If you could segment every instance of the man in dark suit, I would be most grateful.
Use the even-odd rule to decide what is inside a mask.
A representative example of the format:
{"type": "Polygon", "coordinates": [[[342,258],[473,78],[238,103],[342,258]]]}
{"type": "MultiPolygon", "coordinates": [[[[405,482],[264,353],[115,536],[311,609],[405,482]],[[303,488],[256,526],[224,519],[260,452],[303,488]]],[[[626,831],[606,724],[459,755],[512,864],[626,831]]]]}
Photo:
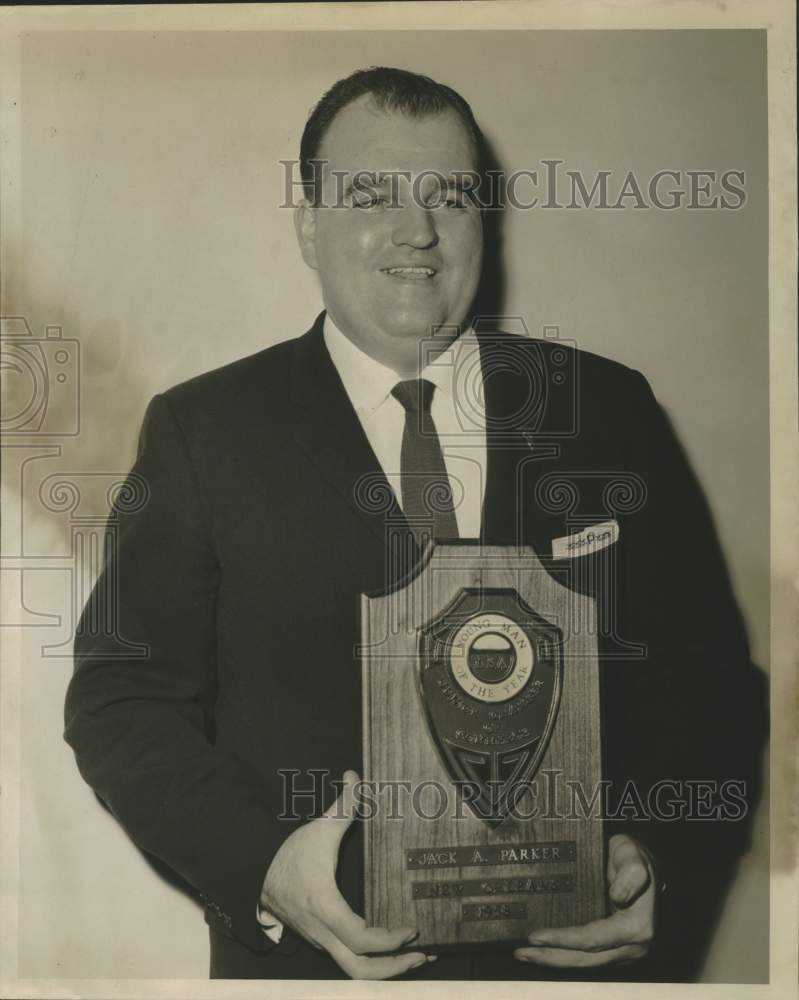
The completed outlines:
{"type": "Polygon", "coordinates": [[[482,136],[467,104],[449,88],[401,70],[360,72],[333,87],[309,117],[300,154],[307,198],[297,210],[297,233],[304,258],[319,274],[326,310],[306,334],[168,390],[147,408],[134,475],[148,495],[139,510],[111,514],[120,532],[77,631],[75,674],[66,699],[67,736],[84,776],[142,849],[164,862],[202,897],[211,931],[212,977],[293,978],[357,977],[686,979],[695,977],[710,925],[747,838],[762,697],[706,510],[670,428],[641,375],[613,362],[547,342],[482,331],[468,323],[483,258],[482,212],[462,181],[484,167],[482,136]],[[333,804],[332,780],[346,774],[341,803],[350,805],[361,754],[361,680],[355,656],[357,596],[396,581],[422,553],[420,525],[429,514],[431,535],[533,545],[552,572],[599,599],[606,774],[644,799],[656,782],[670,782],[667,816],[645,816],[626,798],[608,825],[608,917],[585,927],[538,931],[516,952],[428,956],[413,948],[414,928],[367,928],[363,920],[362,831],[333,804]],[[286,772],[298,786],[325,771],[324,789],[307,817],[286,818],[286,772]],[[576,525],[613,524],[609,544],[581,556],[563,548],[576,525]],[[671,821],[689,780],[707,783],[704,823],[671,821]],[[478,372],[470,432],[456,433],[463,393],[456,372],[478,372]],[[422,509],[424,488],[440,481],[452,490],[435,511],[422,509]],[[119,650],[118,637],[149,649],[142,659],[119,650]],[[369,503],[376,485],[389,504],[369,503]]]}

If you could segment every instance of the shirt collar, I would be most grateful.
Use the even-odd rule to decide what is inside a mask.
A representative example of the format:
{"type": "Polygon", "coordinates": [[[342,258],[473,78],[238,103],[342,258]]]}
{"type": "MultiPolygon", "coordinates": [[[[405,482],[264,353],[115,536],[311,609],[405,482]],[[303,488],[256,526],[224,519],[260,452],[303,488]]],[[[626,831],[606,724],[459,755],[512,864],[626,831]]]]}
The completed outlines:
{"type": "MultiPolygon", "coordinates": [[[[327,313],[324,322],[323,334],[326,347],[337,370],[351,403],[358,414],[367,417],[374,413],[390,395],[391,391],[400,379],[395,371],[368,355],[344,335],[327,313]]],[[[469,326],[455,342],[421,371],[419,377],[429,379],[438,389],[452,396],[455,373],[462,370],[461,352],[479,350],[477,339],[473,331],[469,326]]]]}

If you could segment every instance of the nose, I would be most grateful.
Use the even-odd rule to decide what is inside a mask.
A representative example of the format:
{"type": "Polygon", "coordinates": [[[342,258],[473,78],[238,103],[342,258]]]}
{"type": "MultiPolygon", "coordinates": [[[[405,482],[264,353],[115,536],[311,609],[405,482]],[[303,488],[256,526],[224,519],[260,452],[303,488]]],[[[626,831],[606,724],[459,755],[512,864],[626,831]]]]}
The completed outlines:
{"type": "Polygon", "coordinates": [[[415,203],[414,198],[408,198],[404,204],[393,209],[394,223],[392,234],[393,243],[397,246],[410,246],[417,249],[425,249],[435,246],[438,242],[438,236],[431,211],[423,205],[415,203]]]}

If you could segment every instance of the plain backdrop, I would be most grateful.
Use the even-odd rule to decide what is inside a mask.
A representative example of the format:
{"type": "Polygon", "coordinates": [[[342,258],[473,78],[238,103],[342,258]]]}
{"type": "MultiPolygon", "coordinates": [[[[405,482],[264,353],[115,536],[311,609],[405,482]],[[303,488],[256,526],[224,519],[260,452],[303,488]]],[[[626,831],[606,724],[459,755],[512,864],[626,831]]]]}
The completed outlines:
{"type": "MultiPolygon", "coordinates": [[[[207,937],[199,907],[158,876],[82,782],[61,736],[63,695],[72,668],[68,655],[41,656],[42,643],[68,642],[73,623],[68,516],[43,508],[37,488],[46,474],[124,473],[132,463],[141,416],[151,395],[178,381],[304,332],[322,307],[315,275],[304,267],[296,247],[291,212],[280,209],[285,181],[279,161],[295,158],[309,108],[335,80],[366,64],[394,65],[427,73],[459,90],[470,102],[505,169],[540,168],[541,159],[556,158],[590,177],[599,169],[648,178],[659,170],[744,170],[748,201],[740,211],[511,211],[504,224],[505,313],[524,319],[532,335],[556,325],[565,339],[644,371],[677,428],[711,504],[758,664],[767,669],[769,606],[769,497],[766,54],[764,33],[751,31],[156,33],[31,33],[22,43],[22,243],[4,280],[3,315],[25,315],[37,336],[52,324],[80,342],[82,387],[79,435],[61,441],[61,453],[26,467],[26,554],[55,557],[54,568],[26,576],[24,600],[31,613],[60,615],[58,627],[27,628],[21,705],[22,779],[18,973],[20,977],[206,977],[207,937]]],[[[768,968],[768,857],[765,810],[761,809],[756,847],[742,867],[708,960],[706,980],[764,982],[768,968]]],[[[86,488],[90,513],[103,514],[103,503],[86,488]]]]}

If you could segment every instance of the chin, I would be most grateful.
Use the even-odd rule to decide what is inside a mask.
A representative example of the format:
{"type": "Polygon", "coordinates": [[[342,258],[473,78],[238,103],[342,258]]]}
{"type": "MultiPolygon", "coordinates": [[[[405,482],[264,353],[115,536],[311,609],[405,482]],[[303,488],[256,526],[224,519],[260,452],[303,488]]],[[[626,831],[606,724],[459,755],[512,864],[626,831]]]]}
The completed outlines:
{"type": "Polygon", "coordinates": [[[448,323],[447,319],[437,315],[424,314],[420,315],[406,316],[399,318],[395,317],[392,323],[384,326],[387,335],[395,339],[405,339],[416,342],[431,335],[434,329],[448,323]]]}
{"type": "Polygon", "coordinates": [[[402,341],[406,341],[410,343],[415,343],[429,335],[429,324],[393,324],[384,328],[387,338],[395,342],[402,341]]]}
{"type": "Polygon", "coordinates": [[[421,330],[417,327],[411,328],[395,328],[388,332],[391,344],[390,353],[393,357],[393,366],[398,371],[414,372],[418,371],[420,363],[420,345],[428,342],[431,335],[430,329],[432,325],[439,326],[446,322],[442,320],[430,320],[421,330]]]}

